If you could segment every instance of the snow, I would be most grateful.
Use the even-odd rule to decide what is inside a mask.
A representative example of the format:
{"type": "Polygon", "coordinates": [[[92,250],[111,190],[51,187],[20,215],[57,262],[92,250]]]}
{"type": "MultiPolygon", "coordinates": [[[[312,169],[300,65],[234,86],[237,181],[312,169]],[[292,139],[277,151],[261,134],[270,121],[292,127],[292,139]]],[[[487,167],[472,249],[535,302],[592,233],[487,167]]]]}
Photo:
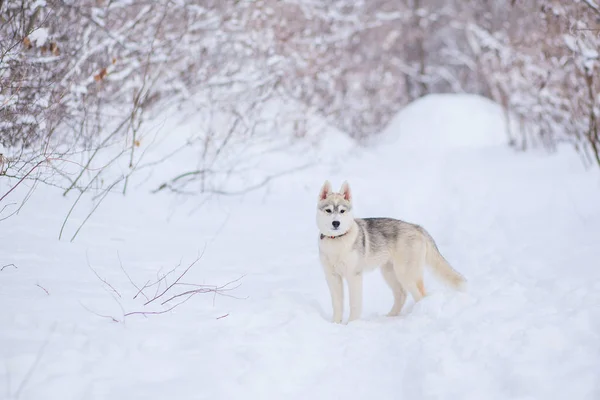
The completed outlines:
{"type": "Polygon", "coordinates": [[[502,119],[503,113],[496,103],[476,95],[437,94],[424,97],[408,105],[403,112],[394,117],[377,140],[392,146],[391,149],[402,148],[425,148],[446,151],[451,148],[501,146],[508,143],[506,131],[502,129],[506,124],[502,119]]]}
{"type": "MultiPolygon", "coordinates": [[[[319,157],[319,166],[273,181],[267,189],[239,197],[215,197],[198,208],[201,198],[183,200],[164,193],[150,196],[143,181],[129,184],[142,188],[126,197],[109,196],[72,244],[68,239],[86,214],[77,211],[66,227],[66,240],[57,240],[58,232],[72,201],[56,195],[55,189],[41,186],[18,215],[0,223],[0,265],[13,264],[0,272],[0,395],[8,399],[119,399],[144,398],[227,399],[400,399],[596,399],[600,397],[600,246],[600,186],[597,172],[584,169],[577,155],[566,147],[551,155],[540,152],[516,153],[507,148],[503,114],[497,106],[476,96],[438,95],[425,97],[404,109],[387,128],[381,141],[361,149],[334,132],[313,153],[293,154],[272,159],[291,165],[304,157],[319,157]],[[453,292],[427,274],[429,296],[416,305],[409,300],[400,318],[385,318],[393,297],[377,271],[366,276],[363,319],[346,325],[331,324],[329,296],[318,259],[314,201],[324,178],[338,186],[347,178],[353,189],[357,216],[392,216],[421,224],[434,236],[443,255],[470,281],[466,293],[453,292]],[[236,298],[201,293],[167,314],[123,317],[123,313],[143,309],[119,262],[138,285],[179,264],[187,267],[206,246],[200,262],[186,275],[186,282],[221,285],[240,278],[240,286],[228,293],[236,298]],[[96,277],[91,267],[121,295],[117,295],[96,277]],[[93,312],[117,318],[118,324],[93,312]]],[[[0,180],[2,195],[9,188],[0,180]]]]}
{"type": "Polygon", "coordinates": [[[47,28],[38,28],[36,29],[30,33],[29,38],[35,45],[36,47],[40,47],[44,45],[48,41],[49,33],[47,28]]]}

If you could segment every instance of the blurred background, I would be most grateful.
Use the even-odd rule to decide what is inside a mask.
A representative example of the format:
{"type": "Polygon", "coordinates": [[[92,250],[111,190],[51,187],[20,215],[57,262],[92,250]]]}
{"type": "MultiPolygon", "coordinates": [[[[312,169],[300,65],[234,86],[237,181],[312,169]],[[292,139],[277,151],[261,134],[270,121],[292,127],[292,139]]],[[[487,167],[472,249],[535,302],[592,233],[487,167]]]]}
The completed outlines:
{"type": "MultiPolygon", "coordinates": [[[[73,188],[127,191],[128,177],[140,170],[156,170],[163,160],[194,149],[190,166],[165,173],[155,190],[202,192],[223,190],[224,182],[236,175],[236,170],[225,166],[255,159],[266,152],[318,143],[325,134],[324,126],[337,129],[362,143],[381,132],[397,112],[414,100],[432,93],[470,93],[485,96],[502,106],[507,120],[506,144],[522,151],[538,146],[551,151],[562,141],[576,147],[586,165],[600,166],[599,108],[600,98],[599,54],[600,44],[600,8],[594,0],[570,1],[454,1],[418,0],[322,1],[300,0],[228,1],[25,0],[0,2],[0,174],[15,181],[32,179],[61,187],[66,193],[73,188]],[[181,142],[160,145],[163,150],[159,158],[143,158],[163,123],[158,120],[169,111],[183,123],[194,117],[194,125],[181,142]],[[105,166],[120,164],[119,174],[108,177],[105,166]],[[102,171],[92,171],[90,165],[97,165],[103,152],[102,171]]],[[[260,186],[260,179],[247,187],[260,186]]]]}

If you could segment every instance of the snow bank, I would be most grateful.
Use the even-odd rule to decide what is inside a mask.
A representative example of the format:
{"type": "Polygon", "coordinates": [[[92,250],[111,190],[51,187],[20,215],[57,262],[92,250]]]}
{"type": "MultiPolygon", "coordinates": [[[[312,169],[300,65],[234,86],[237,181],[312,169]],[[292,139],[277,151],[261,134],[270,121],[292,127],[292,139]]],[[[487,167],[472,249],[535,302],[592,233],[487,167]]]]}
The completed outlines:
{"type": "Polygon", "coordinates": [[[410,104],[399,112],[390,122],[376,140],[382,145],[408,149],[423,148],[442,150],[449,150],[459,148],[476,148],[507,145],[508,141],[505,115],[500,105],[486,98],[475,95],[436,94],[426,96],[410,104]]]}

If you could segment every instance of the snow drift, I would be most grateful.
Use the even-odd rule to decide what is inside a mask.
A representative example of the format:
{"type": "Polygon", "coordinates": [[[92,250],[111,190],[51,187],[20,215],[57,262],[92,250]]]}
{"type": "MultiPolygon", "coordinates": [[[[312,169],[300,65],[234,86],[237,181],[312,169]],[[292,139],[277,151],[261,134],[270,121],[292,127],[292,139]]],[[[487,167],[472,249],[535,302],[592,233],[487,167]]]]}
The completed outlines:
{"type": "Polygon", "coordinates": [[[422,148],[444,150],[460,148],[476,148],[496,146],[504,146],[508,144],[507,123],[503,110],[497,103],[477,95],[461,95],[438,94],[426,96],[408,105],[391,120],[379,136],[381,143],[394,148],[422,148]]]}

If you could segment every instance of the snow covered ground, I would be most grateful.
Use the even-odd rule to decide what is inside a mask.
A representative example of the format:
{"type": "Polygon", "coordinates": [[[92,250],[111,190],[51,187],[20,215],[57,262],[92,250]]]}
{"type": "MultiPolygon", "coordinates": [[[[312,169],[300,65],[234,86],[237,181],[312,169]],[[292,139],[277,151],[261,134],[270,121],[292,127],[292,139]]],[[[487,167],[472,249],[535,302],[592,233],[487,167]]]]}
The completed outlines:
{"type": "MultiPolygon", "coordinates": [[[[430,96],[415,103],[395,118],[377,145],[349,150],[349,141],[333,133],[319,152],[321,166],[272,182],[268,189],[237,198],[215,198],[193,213],[194,200],[181,203],[166,194],[150,195],[144,190],[127,197],[109,196],[73,243],[56,237],[71,202],[55,195],[52,188],[40,187],[20,214],[0,224],[0,266],[10,264],[0,274],[0,398],[38,399],[412,399],[600,399],[600,180],[596,170],[585,171],[576,155],[567,147],[552,155],[540,152],[517,153],[507,148],[501,111],[486,101],[473,96],[430,96]],[[421,224],[434,236],[443,255],[470,281],[466,294],[451,291],[427,274],[426,284],[431,295],[415,306],[410,299],[400,317],[385,318],[393,299],[378,271],[366,276],[363,319],[347,325],[331,324],[329,296],[318,260],[315,199],[325,178],[338,186],[348,178],[354,192],[356,216],[390,216],[421,224]],[[221,285],[240,279],[226,295],[200,294],[166,314],[122,317],[124,313],[146,309],[119,263],[138,286],[181,263],[180,272],[205,248],[202,258],[185,276],[186,283],[221,285]]],[[[157,304],[151,310],[166,309],[157,304]]]]}

